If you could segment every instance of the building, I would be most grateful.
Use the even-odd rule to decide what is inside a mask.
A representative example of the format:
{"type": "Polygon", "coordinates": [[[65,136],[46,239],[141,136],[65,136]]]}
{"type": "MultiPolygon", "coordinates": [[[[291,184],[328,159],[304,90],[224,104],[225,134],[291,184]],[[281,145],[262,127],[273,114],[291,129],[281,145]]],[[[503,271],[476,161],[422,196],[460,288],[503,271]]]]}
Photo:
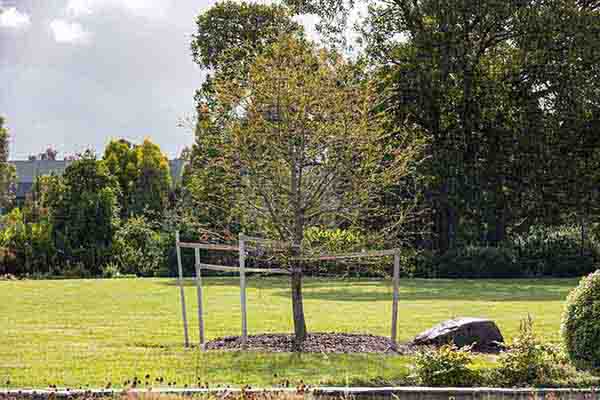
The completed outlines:
{"type": "MultiPolygon", "coordinates": [[[[52,175],[62,175],[69,164],[74,161],[68,160],[16,160],[8,162],[16,167],[16,182],[15,199],[18,204],[22,203],[31,191],[37,176],[52,175]]],[[[175,159],[169,161],[172,182],[175,184],[180,183],[186,161],[182,159],[175,159]]]]}

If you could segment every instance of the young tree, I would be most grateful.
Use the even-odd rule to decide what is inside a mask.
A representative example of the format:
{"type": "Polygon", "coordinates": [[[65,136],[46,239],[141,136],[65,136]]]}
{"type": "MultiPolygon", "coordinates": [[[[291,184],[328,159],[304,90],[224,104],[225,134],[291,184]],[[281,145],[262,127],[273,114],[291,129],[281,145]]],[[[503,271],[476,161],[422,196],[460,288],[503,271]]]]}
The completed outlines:
{"type": "Polygon", "coordinates": [[[365,213],[377,213],[371,198],[380,194],[381,189],[409,173],[409,166],[420,151],[418,143],[407,143],[402,150],[393,150],[386,145],[383,115],[372,115],[371,108],[375,93],[374,86],[362,78],[356,68],[338,55],[317,49],[308,42],[284,35],[279,41],[266,48],[249,67],[248,80],[243,83],[226,79],[216,80],[215,91],[221,113],[227,113],[224,139],[214,144],[222,156],[210,161],[227,176],[238,177],[235,204],[260,230],[272,237],[292,244],[290,263],[295,344],[295,350],[300,349],[307,331],[303,310],[301,248],[306,228],[341,220],[351,225],[358,222],[365,213]]]}
{"type": "Polygon", "coordinates": [[[4,127],[4,118],[0,116],[0,207],[4,208],[10,205],[14,197],[15,167],[8,163],[9,151],[9,142],[8,144],[9,136],[8,129],[4,127]]]}

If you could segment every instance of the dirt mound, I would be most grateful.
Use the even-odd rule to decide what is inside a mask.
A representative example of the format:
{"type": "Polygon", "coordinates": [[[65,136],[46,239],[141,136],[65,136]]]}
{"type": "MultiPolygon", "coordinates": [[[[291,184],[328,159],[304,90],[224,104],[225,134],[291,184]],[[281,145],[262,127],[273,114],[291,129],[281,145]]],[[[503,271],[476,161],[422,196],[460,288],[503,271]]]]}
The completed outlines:
{"type": "MultiPolygon", "coordinates": [[[[362,334],[322,333],[312,333],[307,336],[303,346],[303,351],[311,353],[389,353],[402,354],[409,353],[410,349],[405,345],[400,345],[396,346],[389,338],[379,336],[362,334]]],[[[261,334],[248,336],[247,345],[248,350],[275,352],[290,352],[292,348],[293,335],[287,334],[261,334]]],[[[241,338],[238,336],[229,336],[210,341],[205,344],[206,350],[241,350],[241,338]]]]}

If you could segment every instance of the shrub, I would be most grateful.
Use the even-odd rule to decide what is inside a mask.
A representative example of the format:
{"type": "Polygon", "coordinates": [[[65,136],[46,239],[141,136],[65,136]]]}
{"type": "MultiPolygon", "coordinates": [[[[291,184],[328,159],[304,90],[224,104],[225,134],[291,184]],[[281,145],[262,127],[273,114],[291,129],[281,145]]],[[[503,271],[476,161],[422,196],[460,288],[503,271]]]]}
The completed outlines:
{"type": "Polygon", "coordinates": [[[430,262],[430,273],[429,277],[448,278],[512,278],[521,276],[522,273],[512,250],[507,248],[485,247],[468,246],[464,248],[452,250],[441,256],[433,258],[430,262]]]}
{"type": "Polygon", "coordinates": [[[102,277],[105,278],[116,278],[120,276],[121,276],[119,265],[115,263],[111,262],[103,266],[102,271],[102,277]]]}
{"type": "Polygon", "coordinates": [[[501,354],[498,359],[498,366],[495,372],[496,377],[495,381],[505,386],[513,387],[518,386],[551,386],[556,379],[561,378],[566,368],[561,367],[568,367],[565,357],[561,357],[561,353],[557,348],[542,344],[537,338],[534,332],[531,317],[521,322],[519,333],[509,349],[501,354]]]}
{"type": "Polygon", "coordinates": [[[468,347],[460,349],[453,344],[449,344],[436,349],[427,348],[416,353],[414,363],[414,373],[419,384],[429,386],[449,386],[454,387],[473,386],[477,385],[480,380],[479,374],[469,366],[473,363],[473,357],[470,352],[468,347]]]}
{"type": "Polygon", "coordinates": [[[561,332],[566,351],[576,366],[583,369],[596,368],[600,367],[600,271],[596,271],[581,280],[578,286],[572,290],[567,299],[561,326],[561,332]]]}
{"type": "Polygon", "coordinates": [[[3,218],[4,228],[0,233],[0,273],[8,273],[16,275],[35,275],[48,274],[56,262],[56,256],[57,252],[52,239],[52,228],[51,224],[45,221],[34,223],[30,222],[26,222],[23,214],[20,209],[16,208],[3,218]]]}
{"type": "Polygon", "coordinates": [[[143,216],[131,218],[121,225],[117,231],[114,238],[114,259],[119,268],[120,272],[126,274],[134,274],[140,276],[155,276],[166,262],[163,245],[163,238],[160,233],[155,231],[150,224],[143,216]]]}
{"type": "Polygon", "coordinates": [[[595,243],[589,239],[582,244],[580,227],[574,226],[547,227],[543,226],[532,226],[527,234],[515,236],[512,240],[512,245],[518,252],[519,262],[524,270],[530,275],[541,275],[562,277],[580,276],[594,271],[594,262],[600,258],[595,243]]]}

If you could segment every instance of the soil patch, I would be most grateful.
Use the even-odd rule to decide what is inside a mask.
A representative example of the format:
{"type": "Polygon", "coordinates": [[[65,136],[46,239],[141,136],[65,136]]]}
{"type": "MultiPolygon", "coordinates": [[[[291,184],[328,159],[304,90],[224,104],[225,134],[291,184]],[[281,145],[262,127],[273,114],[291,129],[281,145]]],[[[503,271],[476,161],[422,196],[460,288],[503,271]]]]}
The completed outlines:
{"type": "MultiPolygon", "coordinates": [[[[387,337],[363,334],[319,333],[309,333],[304,343],[302,351],[310,353],[375,353],[408,354],[414,352],[409,345],[396,345],[387,337]]],[[[257,335],[249,335],[247,339],[247,346],[248,350],[275,352],[290,352],[292,349],[293,335],[287,334],[261,334],[257,335]]],[[[237,336],[229,336],[210,341],[205,344],[206,350],[241,350],[241,338],[237,336]]]]}

